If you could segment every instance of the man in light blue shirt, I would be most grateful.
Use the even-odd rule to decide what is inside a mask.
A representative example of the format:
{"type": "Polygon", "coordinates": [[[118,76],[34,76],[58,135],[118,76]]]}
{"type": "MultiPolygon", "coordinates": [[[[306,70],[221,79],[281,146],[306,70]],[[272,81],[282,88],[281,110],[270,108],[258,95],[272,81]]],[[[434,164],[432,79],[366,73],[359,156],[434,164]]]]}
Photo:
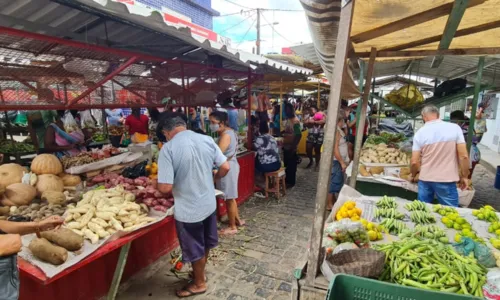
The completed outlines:
{"type": "Polygon", "coordinates": [[[165,194],[172,193],[175,200],[174,213],[178,238],[181,246],[183,261],[191,263],[193,268],[193,282],[177,292],[177,297],[185,297],[205,293],[207,289],[205,278],[205,266],[210,249],[216,247],[218,243],[215,190],[212,172],[214,165],[219,168],[216,177],[223,177],[229,172],[229,164],[226,158],[211,137],[198,134],[187,129],[186,122],[176,114],[166,114],[159,122],[162,131],[168,142],[164,144],[160,152],[158,162],[158,190],[165,194]]]}

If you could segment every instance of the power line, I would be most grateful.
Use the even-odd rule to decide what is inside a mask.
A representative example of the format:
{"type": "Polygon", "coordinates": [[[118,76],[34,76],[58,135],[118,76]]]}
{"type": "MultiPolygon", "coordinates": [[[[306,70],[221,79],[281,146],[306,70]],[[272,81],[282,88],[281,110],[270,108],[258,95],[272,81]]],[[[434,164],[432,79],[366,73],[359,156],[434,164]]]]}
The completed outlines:
{"type": "Polygon", "coordinates": [[[230,13],[217,16],[213,16],[216,17],[223,17],[236,15],[245,13],[254,11],[257,9],[251,9],[247,10],[242,10],[238,12],[230,13]]]}
{"type": "Polygon", "coordinates": [[[262,16],[265,21],[269,26],[270,24],[270,26],[274,32],[287,41],[292,44],[295,44],[295,42],[292,42],[285,37],[277,31],[274,27],[274,25],[273,25],[268,21],[264,15],[263,13],[262,16]]]}
{"type": "Polygon", "coordinates": [[[227,28],[220,32],[218,33],[221,34],[239,25],[250,18],[254,15],[256,14],[252,14],[250,15],[249,16],[238,23],[231,26],[227,28]]]}
{"type": "Polygon", "coordinates": [[[237,45],[236,48],[240,46],[243,41],[245,41],[245,38],[250,30],[254,25],[256,21],[255,19],[248,29],[243,37],[237,45]]]}

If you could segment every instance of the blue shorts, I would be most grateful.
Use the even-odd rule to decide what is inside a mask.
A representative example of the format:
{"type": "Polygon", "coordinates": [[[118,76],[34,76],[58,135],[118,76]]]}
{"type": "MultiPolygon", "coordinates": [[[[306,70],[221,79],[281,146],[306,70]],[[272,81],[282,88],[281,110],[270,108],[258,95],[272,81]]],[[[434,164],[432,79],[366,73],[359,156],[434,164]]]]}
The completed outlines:
{"type": "Polygon", "coordinates": [[[458,207],[459,201],[458,195],[457,186],[455,182],[446,183],[438,182],[429,182],[420,180],[418,183],[418,200],[428,203],[431,203],[434,199],[435,195],[440,204],[449,206],[458,207]]]}
{"type": "Polygon", "coordinates": [[[205,252],[216,247],[218,243],[217,221],[216,212],[215,212],[201,222],[191,223],[180,222],[176,220],[176,229],[182,253],[182,260],[187,263],[195,262],[201,259],[205,256],[205,252]]]}
{"type": "Polygon", "coordinates": [[[344,184],[344,174],[342,170],[342,168],[339,162],[335,160],[333,162],[331,178],[330,179],[329,193],[331,194],[335,193],[339,193],[342,188],[344,184]]]}

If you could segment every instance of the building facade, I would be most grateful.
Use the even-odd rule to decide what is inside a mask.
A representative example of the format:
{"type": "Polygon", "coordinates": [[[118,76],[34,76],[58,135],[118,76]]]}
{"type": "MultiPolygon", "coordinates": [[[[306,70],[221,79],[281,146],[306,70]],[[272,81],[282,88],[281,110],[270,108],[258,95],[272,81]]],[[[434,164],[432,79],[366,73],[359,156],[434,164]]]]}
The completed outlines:
{"type": "Polygon", "coordinates": [[[183,20],[200,26],[212,30],[213,28],[213,17],[221,15],[219,12],[211,8],[211,0],[136,0],[140,3],[149,6],[150,8],[159,10],[171,14],[176,17],[183,20]]]}

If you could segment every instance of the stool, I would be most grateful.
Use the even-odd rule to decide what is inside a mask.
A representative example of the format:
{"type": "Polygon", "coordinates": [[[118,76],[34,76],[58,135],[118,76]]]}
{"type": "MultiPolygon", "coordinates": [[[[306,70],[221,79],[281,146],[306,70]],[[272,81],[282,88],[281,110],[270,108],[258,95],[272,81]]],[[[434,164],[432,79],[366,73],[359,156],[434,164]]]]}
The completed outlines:
{"type": "Polygon", "coordinates": [[[271,193],[275,193],[277,194],[277,198],[280,199],[280,187],[283,188],[283,194],[286,195],[286,187],[285,180],[286,176],[284,167],[279,170],[274,172],[265,173],[265,195],[267,200],[268,198],[268,194],[271,193]],[[271,189],[271,183],[274,183],[271,189]]]}

